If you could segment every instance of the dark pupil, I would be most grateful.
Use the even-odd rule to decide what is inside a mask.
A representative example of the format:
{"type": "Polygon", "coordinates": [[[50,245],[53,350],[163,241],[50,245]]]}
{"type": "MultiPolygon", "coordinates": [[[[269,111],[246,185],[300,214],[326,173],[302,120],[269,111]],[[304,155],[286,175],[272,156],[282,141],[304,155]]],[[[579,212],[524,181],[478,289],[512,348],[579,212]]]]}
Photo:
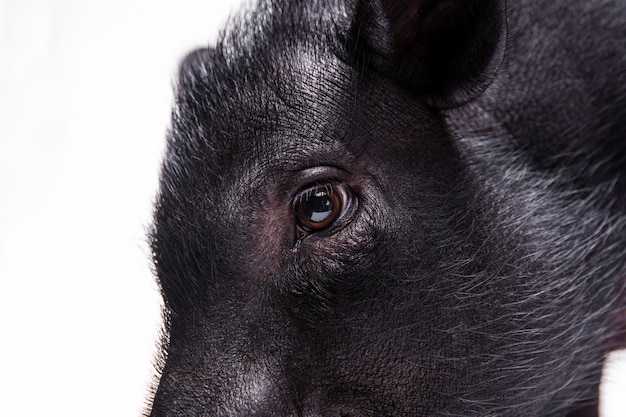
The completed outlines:
{"type": "Polygon", "coordinates": [[[332,215],[334,207],[333,202],[328,196],[326,192],[321,191],[315,193],[307,199],[303,207],[303,211],[306,216],[311,222],[318,223],[322,222],[327,219],[332,215]]]}

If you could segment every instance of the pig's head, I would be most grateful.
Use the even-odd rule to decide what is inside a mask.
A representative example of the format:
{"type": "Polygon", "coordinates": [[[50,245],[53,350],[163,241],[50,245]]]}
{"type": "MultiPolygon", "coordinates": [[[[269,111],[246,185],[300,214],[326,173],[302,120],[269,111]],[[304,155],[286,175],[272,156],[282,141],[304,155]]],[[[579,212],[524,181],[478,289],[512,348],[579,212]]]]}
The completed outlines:
{"type": "Polygon", "coordinates": [[[568,16],[548,2],[532,5],[494,1],[301,0],[260,2],[256,10],[233,21],[216,46],[191,53],[182,64],[152,235],[155,267],[165,302],[165,332],[162,370],[150,416],[554,416],[594,410],[604,355],[619,342],[626,264],[624,82],[623,58],[624,42],[606,44],[612,26],[598,16],[616,19],[618,8],[584,15],[586,2],[570,2],[576,25],[568,33],[568,16]],[[575,35],[582,25],[595,37],[580,44],[575,35]],[[584,78],[598,64],[598,74],[584,78]]]}

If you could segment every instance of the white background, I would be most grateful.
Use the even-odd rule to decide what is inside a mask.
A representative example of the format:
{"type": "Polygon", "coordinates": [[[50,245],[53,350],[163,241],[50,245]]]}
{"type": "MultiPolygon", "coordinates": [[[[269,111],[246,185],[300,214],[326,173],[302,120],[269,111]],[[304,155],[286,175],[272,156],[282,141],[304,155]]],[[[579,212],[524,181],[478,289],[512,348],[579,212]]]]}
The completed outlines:
{"type": "MultiPolygon", "coordinates": [[[[141,413],[152,375],[151,361],[158,336],[160,299],[151,274],[145,230],[149,223],[171,102],[171,84],[178,62],[187,51],[211,41],[236,1],[178,0],[151,2],[147,0],[0,0],[0,417],[93,416],[137,417],[141,413]]],[[[604,416],[624,417],[626,385],[612,385],[604,416]]],[[[624,380],[626,369],[623,365],[606,378],[611,381],[624,380]]]]}

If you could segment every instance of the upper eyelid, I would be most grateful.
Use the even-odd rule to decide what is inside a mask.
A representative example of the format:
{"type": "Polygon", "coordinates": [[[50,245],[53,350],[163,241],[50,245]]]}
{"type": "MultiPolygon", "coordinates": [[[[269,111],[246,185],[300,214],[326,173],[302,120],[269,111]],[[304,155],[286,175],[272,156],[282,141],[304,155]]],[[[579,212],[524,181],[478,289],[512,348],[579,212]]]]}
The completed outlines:
{"type": "Polygon", "coordinates": [[[330,194],[335,194],[334,186],[340,183],[340,181],[333,179],[328,179],[324,181],[317,181],[301,188],[292,199],[291,205],[295,208],[295,207],[303,198],[307,198],[315,191],[319,189],[326,188],[326,191],[330,194]]]}

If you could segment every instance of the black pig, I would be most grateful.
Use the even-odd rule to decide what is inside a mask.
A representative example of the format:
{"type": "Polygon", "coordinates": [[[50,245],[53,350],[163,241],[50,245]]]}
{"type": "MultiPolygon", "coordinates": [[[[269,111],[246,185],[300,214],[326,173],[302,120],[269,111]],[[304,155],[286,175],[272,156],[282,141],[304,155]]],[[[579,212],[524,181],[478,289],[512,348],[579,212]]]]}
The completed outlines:
{"type": "Polygon", "coordinates": [[[370,417],[393,416],[596,416],[601,367],[608,351],[625,345],[626,221],[626,5],[622,0],[513,0],[266,0],[232,22],[215,47],[194,51],[182,63],[151,238],[155,266],[165,303],[165,332],[160,379],[149,416],[281,416],[370,417]]]}

